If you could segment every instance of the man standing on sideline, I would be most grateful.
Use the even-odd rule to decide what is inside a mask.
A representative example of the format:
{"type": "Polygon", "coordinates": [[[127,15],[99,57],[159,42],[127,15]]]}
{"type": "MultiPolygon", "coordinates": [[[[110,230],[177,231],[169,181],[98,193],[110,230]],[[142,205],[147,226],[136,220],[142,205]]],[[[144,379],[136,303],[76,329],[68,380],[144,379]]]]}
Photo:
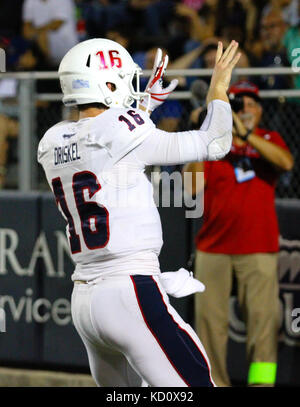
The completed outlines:
{"type": "MultiPolygon", "coordinates": [[[[214,380],[218,386],[231,386],[226,367],[226,361],[229,319],[229,302],[232,286],[233,272],[236,277],[239,303],[247,326],[247,355],[249,366],[248,385],[275,385],[276,376],[278,320],[279,310],[277,260],[279,233],[275,207],[275,187],[280,172],[292,170],[293,158],[281,136],[276,132],[259,127],[263,111],[258,88],[249,82],[241,81],[231,86],[229,90],[233,112],[233,142],[230,153],[221,161],[187,164],[183,170],[194,173],[204,171],[205,184],[204,197],[204,215],[203,224],[196,238],[195,276],[206,285],[206,291],[195,297],[195,324],[197,332],[206,349],[211,362],[214,380]]],[[[194,185],[186,185],[186,189],[194,195],[199,192],[194,185]]]]}

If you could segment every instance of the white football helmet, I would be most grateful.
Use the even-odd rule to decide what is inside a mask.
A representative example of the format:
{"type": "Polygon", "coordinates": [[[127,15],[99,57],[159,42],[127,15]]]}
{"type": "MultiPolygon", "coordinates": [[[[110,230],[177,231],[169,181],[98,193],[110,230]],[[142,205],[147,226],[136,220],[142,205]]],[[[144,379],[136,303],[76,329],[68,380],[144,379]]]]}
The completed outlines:
{"type": "Polygon", "coordinates": [[[99,102],[109,107],[129,107],[135,100],[138,101],[147,94],[140,92],[139,85],[139,76],[142,72],[141,68],[135,63],[126,49],[119,44],[113,41],[105,39],[92,39],[79,43],[66,53],[60,64],[58,72],[63,93],[63,103],[68,106],[99,102]],[[111,89],[106,85],[111,82],[114,86],[111,89]],[[136,90],[134,89],[133,80],[136,79],[136,90]]]}

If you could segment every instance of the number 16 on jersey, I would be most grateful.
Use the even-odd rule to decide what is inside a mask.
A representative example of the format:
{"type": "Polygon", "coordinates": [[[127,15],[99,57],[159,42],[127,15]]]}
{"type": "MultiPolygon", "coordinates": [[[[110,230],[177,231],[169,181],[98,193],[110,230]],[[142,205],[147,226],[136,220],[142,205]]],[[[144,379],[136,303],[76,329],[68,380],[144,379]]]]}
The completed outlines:
{"type": "Polygon", "coordinates": [[[85,244],[88,249],[93,250],[105,247],[109,240],[109,214],[106,208],[92,201],[87,201],[84,196],[84,191],[87,190],[90,199],[102,188],[95,174],[88,171],[84,171],[73,174],[72,187],[77,209],[77,213],[71,215],[67,202],[62,182],[60,177],[54,178],[52,182],[53,191],[55,195],[57,205],[59,205],[67,220],[69,233],[69,241],[72,254],[81,253],[81,245],[80,236],[77,234],[74,221],[74,216],[79,217],[83,239],[85,244]]]}

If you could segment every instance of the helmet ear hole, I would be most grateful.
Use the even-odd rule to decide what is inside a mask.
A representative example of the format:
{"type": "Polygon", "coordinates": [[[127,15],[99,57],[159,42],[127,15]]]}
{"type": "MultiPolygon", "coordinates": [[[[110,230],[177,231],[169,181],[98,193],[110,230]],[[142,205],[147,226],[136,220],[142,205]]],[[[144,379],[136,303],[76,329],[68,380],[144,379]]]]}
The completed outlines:
{"type": "Polygon", "coordinates": [[[106,82],[106,85],[109,89],[110,90],[113,92],[116,90],[116,85],[114,83],[110,82],[106,82]]]}

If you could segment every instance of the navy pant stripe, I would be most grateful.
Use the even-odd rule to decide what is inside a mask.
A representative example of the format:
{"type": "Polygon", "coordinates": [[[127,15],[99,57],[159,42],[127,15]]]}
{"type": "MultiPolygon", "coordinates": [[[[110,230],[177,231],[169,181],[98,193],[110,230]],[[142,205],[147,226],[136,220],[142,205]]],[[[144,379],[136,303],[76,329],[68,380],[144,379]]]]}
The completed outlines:
{"type": "Polygon", "coordinates": [[[187,331],[180,327],[168,310],[158,286],[155,280],[150,276],[135,275],[131,277],[140,309],[145,322],[148,328],[155,338],[159,345],[174,368],[185,383],[190,387],[205,386],[209,387],[213,386],[210,377],[210,373],[207,361],[199,348],[187,331]]]}

